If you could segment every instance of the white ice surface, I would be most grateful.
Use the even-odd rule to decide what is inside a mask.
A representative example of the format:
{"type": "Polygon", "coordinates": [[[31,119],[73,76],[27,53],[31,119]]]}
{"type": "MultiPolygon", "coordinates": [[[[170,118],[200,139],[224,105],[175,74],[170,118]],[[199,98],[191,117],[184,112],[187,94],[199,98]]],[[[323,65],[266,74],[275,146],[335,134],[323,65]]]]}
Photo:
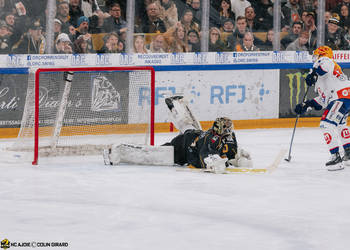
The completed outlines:
{"type": "MultiPolygon", "coordinates": [[[[138,250],[148,249],[153,250],[233,250],[331,250],[350,249],[350,166],[343,171],[331,172],[325,171],[324,164],[329,156],[319,128],[297,128],[294,142],[291,162],[282,161],[274,172],[262,174],[235,174],[221,175],[176,171],[175,167],[129,166],[105,167],[101,157],[69,158],[56,158],[48,160],[41,160],[39,168],[26,164],[0,164],[0,240],[6,238],[14,242],[38,242],[67,241],[70,247],[64,249],[85,250],[89,249],[138,250]]],[[[265,130],[240,130],[236,131],[239,143],[253,155],[255,168],[264,168],[273,162],[280,149],[289,147],[292,129],[267,129],[265,130]]],[[[159,134],[156,143],[160,144],[172,138],[175,134],[159,134]]]]}

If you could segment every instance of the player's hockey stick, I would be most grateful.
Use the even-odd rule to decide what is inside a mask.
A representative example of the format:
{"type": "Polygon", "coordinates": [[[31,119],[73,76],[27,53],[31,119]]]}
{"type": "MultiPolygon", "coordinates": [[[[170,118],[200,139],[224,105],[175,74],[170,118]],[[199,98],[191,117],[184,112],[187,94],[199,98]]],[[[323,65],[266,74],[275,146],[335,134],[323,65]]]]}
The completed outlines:
{"type": "MultiPolygon", "coordinates": [[[[285,161],[290,162],[291,158],[291,154],[292,148],[295,132],[299,117],[300,117],[299,113],[296,118],[294,126],[292,135],[290,143],[289,151],[288,156],[289,157],[285,158],[285,161]]],[[[304,96],[302,100],[303,100],[303,104],[305,102],[310,86],[308,86],[305,92],[304,96]]]]}

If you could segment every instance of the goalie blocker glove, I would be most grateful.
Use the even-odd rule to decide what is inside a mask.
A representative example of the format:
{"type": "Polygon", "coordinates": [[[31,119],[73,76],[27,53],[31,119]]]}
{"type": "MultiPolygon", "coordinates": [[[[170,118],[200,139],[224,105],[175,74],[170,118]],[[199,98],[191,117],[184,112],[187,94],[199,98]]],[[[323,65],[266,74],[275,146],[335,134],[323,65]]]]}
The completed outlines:
{"type": "Polygon", "coordinates": [[[312,108],[316,110],[321,110],[322,108],[323,107],[319,104],[313,99],[312,100],[308,100],[302,103],[296,105],[295,110],[294,110],[296,114],[301,115],[305,113],[308,109],[308,108],[312,108]]]}

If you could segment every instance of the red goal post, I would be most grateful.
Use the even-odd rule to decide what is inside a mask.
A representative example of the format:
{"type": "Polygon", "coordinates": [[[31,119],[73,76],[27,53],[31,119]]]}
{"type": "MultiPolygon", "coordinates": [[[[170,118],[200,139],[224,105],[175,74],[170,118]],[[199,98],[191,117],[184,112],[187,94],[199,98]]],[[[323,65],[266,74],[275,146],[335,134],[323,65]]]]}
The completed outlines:
{"type": "MultiPolygon", "coordinates": [[[[34,121],[34,158],[32,162],[33,165],[38,164],[40,144],[40,131],[42,128],[40,124],[41,107],[40,106],[40,88],[43,74],[53,74],[61,72],[73,72],[75,75],[81,73],[102,74],[102,75],[106,72],[117,72],[114,74],[123,73],[123,76],[130,80],[132,77],[138,80],[146,74],[149,79],[149,83],[133,83],[129,82],[128,91],[137,91],[133,94],[138,95],[137,90],[131,90],[131,84],[146,86],[149,84],[150,92],[149,127],[149,144],[154,146],[154,138],[155,98],[155,72],[153,67],[138,67],[94,67],[60,68],[42,68],[36,69],[35,74],[34,94],[35,98],[34,121]],[[124,72],[133,72],[135,76],[126,76],[124,72]],[[140,76],[136,75],[140,74],[140,76]]],[[[55,124],[59,123],[57,120],[59,116],[62,116],[60,122],[63,123],[64,118],[66,115],[64,111],[61,115],[62,110],[60,110],[63,102],[64,102],[64,97],[61,98],[58,114],[55,118],[55,124]]],[[[108,130],[120,128],[125,124],[115,124],[108,126],[104,124],[99,124],[95,126],[102,127],[108,130]]],[[[129,130],[125,133],[139,132],[137,125],[131,125],[127,128],[122,127],[122,134],[124,129],[129,130]]],[[[73,80],[65,79],[67,89],[67,84],[72,82],[72,86],[74,86],[74,82],[75,76],[73,76],[73,80]]],[[[139,119],[136,116],[144,116],[148,114],[145,114],[141,112],[135,114],[134,119],[139,119]]],[[[137,103],[131,103],[128,108],[133,109],[137,103]]],[[[93,131],[87,131],[88,134],[99,134],[95,130],[93,131]]],[[[61,127],[58,130],[58,134],[64,130],[61,123],[61,127]]],[[[80,124],[74,124],[70,129],[80,126],[80,124]]],[[[129,94],[128,98],[134,98],[133,101],[137,100],[129,94]]],[[[57,133],[56,129],[54,129],[53,134],[57,133]]],[[[123,95],[118,94],[122,100],[123,95]]],[[[55,145],[53,150],[57,150],[56,145],[55,145]]],[[[128,122],[130,120],[130,116],[129,119],[125,118],[128,122]]],[[[55,137],[60,135],[51,135],[55,137]]],[[[78,123],[81,121],[77,118],[78,123]]],[[[115,75],[114,79],[118,79],[115,75]]],[[[50,79],[46,80],[50,82],[50,79]]],[[[65,98],[68,99],[67,95],[65,98]]]]}

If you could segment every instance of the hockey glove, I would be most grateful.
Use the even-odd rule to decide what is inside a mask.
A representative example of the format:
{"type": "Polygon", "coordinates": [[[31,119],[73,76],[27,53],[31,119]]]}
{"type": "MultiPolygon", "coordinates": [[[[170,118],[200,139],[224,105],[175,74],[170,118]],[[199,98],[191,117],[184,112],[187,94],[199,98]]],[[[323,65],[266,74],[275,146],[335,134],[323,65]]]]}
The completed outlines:
{"type": "Polygon", "coordinates": [[[311,109],[314,108],[316,110],[321,110],[322,108],[322,106],[317,103],[313,98],[312,100],[308,100],[302,103],[296,105],[295,109],[295,113],[299,115],[300,115],[304,114],[310,107],[311,109]]]}
{"type": "Polygon", "coordinates": [[[316,72],[316,70],[317,69],[313,68],[312,72],[308,74],[306,78],[305,79],[306,83],[308,86],[312,86],[317,82],[318,76],[316,72]]]}

